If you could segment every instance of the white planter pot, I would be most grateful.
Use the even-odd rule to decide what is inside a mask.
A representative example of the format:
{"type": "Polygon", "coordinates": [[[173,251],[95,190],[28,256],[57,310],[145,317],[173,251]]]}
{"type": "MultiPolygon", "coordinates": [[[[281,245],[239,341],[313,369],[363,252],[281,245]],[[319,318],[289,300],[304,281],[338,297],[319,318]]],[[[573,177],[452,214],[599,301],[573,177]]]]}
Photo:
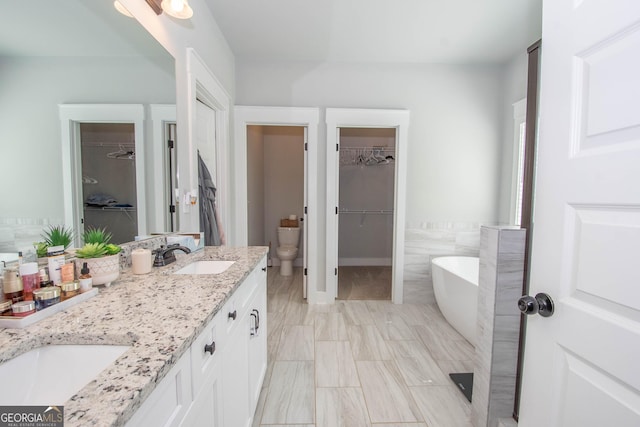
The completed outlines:
{"type": "Polygon", "coordinates": [[[92,277],[92,283],[94,286],[99,285],[110,285],[112,281],[118,279],[120,272],[119,254],[118,254],[97,258],[76,258],[76,271],[79,272],[85,262],[86,262],[92,277]]]}

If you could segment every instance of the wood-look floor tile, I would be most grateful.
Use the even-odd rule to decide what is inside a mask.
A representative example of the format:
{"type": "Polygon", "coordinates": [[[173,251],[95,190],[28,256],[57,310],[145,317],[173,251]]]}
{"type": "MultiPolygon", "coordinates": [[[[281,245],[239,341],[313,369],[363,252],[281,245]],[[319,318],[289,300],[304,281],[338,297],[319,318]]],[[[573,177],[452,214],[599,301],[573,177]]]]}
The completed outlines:
{"type": "Polygon", "coordinates": [[[266,399],[267,393],[265,392],[261,392],[258,400],[252,424],[252,427],[259,427],[261,423],[262,416],[264,409],[264,404],[266,399]]]}
{"type": "Polygon", "coordinates": [[[392,358],[391,354],[384,340],[377,329],[374,325],[352,325],[347,327],[349,338],[352,348],[354,359],[362,361],[366,360],[370,361],[375,360],[388,360],[392,358]]]}
{"type": "Polygon", "coordinates": [[[427,424],[423,423],[375,423],[370,426],[373,427],[428,427],[427,424]]]}
{"type": "Polygon", "coordinates": [[[370,417],[372,422],[414,422],[423,421],[422,416],[394,361],[364,361],[356,363],[357,368],[370,417]]]}
{"type": "Polygon", "coordinates": [[[362,390],[358,387],[356,388],[318,388],[316,396],[317,420],[316,427],[370,427],[369,418],[362,390]]]}
{"type": "Polygon", "coordinates": [[[348,340],[348,335],[343,313],[334,312],[329,313],[315,313],[314,317],[315,337],[316,341],[341,341],[348,340]]]}
{"type": "Polygon", "coordinates": [[[293,361],[314,360],[314,330],[312,326],[296,325],[284,325],[282,331],[276,355],[276,360],[289,360],[293,361]]]}
{"type": "Polygon", "coordinates": [[[368,309],[365,301],[337,301],[339,311],[344,314],[347,325],[374,325],[374,320],[368,309]]]}
{"type": "Polygon", "coordinates": [[[310,361],[275,361],[272,378],[267,392],[261,424],[311,424],[315,423],[314,370],[314,363],[310,361]]]}
{"type": "Polygon", "coordinates": [[[316,344],[316,355],[315,359],[316,375],[316,387],[359,387],[360,385],[356,368],[352,355],[350,343],[347,341],[318,341],[316,344]]]}
{"type": "Polygon", "coordinates": [[[287,325],[313,325],[314,317],[314,312],[310,308],[311,306],[305,302],[293,301],[289,301],[286,306],[284,312],[284,318],[283,322],[287,325]]]}
{"type": "Polygon", "coordinates": [[[382,337],[386,340],[413,340],[417,339],[417,335],[412,327],[408,326],[401,316],[397,313],[379,312],[374,317],[374,321],[382,337]]]}
{"type": "Polygon", "coordinates": [[[436,361],[442,372],[448,376],[449,373],[468,373],[474,371],[474,360],[464,360],[460,361],[456,360],[438,360],[436,361]]]}
{"type": "Polygon", "coordinates": [[[419,334],[421,339],[435,360],[457,360],[461,361],[474,359],[475,349],[465,340],[451,340],[444,338],[438,338],[435,336],[429,340],[423,340],[424,336],[419,334]]]}
{"type": "Polygon", "coordinates": [[[395,304],[391,306],[391,311],[397,313],[402,317],[406,324],[411,326],[418,325],[423,325],[427,324],[426,319],[426,314],[427,310],[425,305],[405,304],[395,304]]]}
{"type": "Polygon", "coordinates": [[[469,402],[463,396],[454,386],[430,386],[426,387],[411,387],[411,391],[421,411],[428,426],[433,427],[471,427],[470,414],[471,411],[469,402]]]}
{"type": "Polygon", "coordinates": [[[418,341],[395,341],[390,347],[397,365],[405,381],[408,386],[445,385],[450,385],[451,381],[448,376],[443,373],[439,366],[422,343],[418,341]]]}
{"type": "Polygon", "coordinates": [[[280,340],[284,323],[283,322],[284,317],[284,313],[279,312],[267,313],[268,320],[267,325],[267,346],[269,359],[275,358],[275,357],[280,340]]]}

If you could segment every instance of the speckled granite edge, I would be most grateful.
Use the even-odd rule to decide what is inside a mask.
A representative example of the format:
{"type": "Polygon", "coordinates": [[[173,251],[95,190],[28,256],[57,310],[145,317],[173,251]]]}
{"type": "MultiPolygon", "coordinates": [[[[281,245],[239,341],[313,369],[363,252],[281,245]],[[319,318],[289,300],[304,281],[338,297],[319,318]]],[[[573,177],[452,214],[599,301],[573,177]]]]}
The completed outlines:
{"type": "Polygon", "coordinates": [[[91,425],[110,426],[123,425],[133,414],[190,346],[197,336],[249,273],[267,253],[267,247],[230,248],[226,247],[209,247],[190,255],[179,255],[176,263],[154,270],[151,274],[140,276],[132,275],[128,269],[123,271],[118,281],[108,288],[101,289],[100,294],[93,298],[25,329],[0,329],[0,363],[39,346],[51,344],[97,344],[132,345],[129,349],[95,379],[65,403],[65,427],[91,425]],[[172,275],[174,271],[193,261],[203,259],[232,260],[236,261],[231,268],[219,275],[172,275]]]}

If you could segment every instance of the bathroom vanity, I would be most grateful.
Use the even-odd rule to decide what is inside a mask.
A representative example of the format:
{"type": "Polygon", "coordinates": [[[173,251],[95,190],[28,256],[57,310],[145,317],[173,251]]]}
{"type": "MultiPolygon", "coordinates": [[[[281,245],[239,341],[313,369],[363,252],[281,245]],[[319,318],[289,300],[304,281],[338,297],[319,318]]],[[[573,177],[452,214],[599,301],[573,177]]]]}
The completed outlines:
{"type": "Polygon", "coordinates": [[[52,344],[102,344],[131,346],[92,381],[65,402],[50,402],[45,404],[64,404],[65,426],[97,425],[158,426],[198,425],[241,426],[251,425],[267,366],[266,293],[266,247],[232,248],[206,247],[203,251],[178,257],[178,261],[165,267],[155,268],[150,274],[137,276],[126,270],[111,287],[102,289],[96,297],[27,328],[0,330],[0,363],[35,348],[52,344]],[[195,261],[235,261],[219,274],[174,274],[195,261]]]}

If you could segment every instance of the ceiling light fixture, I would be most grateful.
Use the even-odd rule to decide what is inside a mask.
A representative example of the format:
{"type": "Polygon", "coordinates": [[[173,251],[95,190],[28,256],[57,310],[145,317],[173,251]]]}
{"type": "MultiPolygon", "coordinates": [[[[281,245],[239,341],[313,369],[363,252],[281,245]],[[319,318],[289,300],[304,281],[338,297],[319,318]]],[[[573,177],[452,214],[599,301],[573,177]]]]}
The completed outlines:
{"type": "Polygon", "coordinates": [[[187,0],[162,0],[161,6],[163,11],[169,15],[175,18],[180,19],[190,19],[193,15],[193,10],[189,5],[187,0]]]}
{"type": "Polygon", "coordinates": [[[116,10],[122,14],[128,17],[133,18],[133,15],[121,4],[119,0],[114,0],[113,4],[116,10]]]}

